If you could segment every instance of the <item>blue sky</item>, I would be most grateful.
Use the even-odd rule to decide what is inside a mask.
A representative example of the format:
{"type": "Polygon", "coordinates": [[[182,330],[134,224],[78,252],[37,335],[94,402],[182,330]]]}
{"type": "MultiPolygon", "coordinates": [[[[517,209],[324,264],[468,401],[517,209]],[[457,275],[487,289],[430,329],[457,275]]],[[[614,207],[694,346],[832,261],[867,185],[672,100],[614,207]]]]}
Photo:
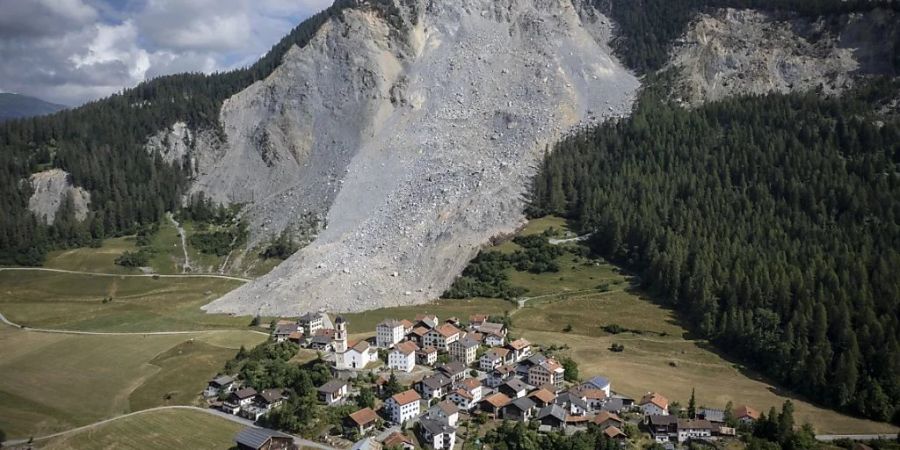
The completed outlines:
{"type": "Polygon", "coordinates": [[[333,0],[0,0],[0,91],[20,93],[72,106],[103,97],[152,77],[188,71],[214,72],[250,64],[306,17],[329,6],[333,0]]]}

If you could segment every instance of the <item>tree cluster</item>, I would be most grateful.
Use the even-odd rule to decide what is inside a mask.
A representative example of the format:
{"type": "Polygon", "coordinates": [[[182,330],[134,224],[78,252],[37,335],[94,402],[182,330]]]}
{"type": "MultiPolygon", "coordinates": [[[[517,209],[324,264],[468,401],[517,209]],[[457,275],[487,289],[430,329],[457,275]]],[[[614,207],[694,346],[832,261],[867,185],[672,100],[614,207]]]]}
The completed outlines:
{"type": "Polygon", "coordinates": [[[829,404],[875,419],[900,421],[900,277],[895,276],[900,257],[900,121],[874,113],[877,97],[893,98],[900,89],[897,82],[878,82],[839,98],[820,98],[812,93],[731,99],[688,110],[662,102],[649,87],[632,118],[595,127],[565,139],[548,155],[532,189],[531,215],[556,214],[570,218],[582,232],[594,232],[588,244],[596,254],[640,272],[643,285],[685,313],[700,334],[789,386],[829,404]]]}

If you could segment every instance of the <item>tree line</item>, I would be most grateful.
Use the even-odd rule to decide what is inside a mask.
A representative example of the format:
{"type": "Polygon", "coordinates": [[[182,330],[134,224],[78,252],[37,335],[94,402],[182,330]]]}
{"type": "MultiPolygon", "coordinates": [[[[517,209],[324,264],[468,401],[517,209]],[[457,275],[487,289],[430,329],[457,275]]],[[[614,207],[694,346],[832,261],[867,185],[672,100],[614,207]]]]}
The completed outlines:
{"type": "Polygon", "coordinates": [[[688,110],[663,102],[664,89],[647,88],[632,117],[592,128],[566,138],[547,156],[531,190],[530,215],[559,214],[571,219],[582,232],[594,232],[588,243],[593,252],[640,273],[644,287],[684,313],[699,334],[781,382],[824,403],[874,419],[900,421],[900,276],[900,120],[873,112],[900,92],[900,82],[874,82],[840,98],[820,98],[811,93],[728,99],[688,110]]]}

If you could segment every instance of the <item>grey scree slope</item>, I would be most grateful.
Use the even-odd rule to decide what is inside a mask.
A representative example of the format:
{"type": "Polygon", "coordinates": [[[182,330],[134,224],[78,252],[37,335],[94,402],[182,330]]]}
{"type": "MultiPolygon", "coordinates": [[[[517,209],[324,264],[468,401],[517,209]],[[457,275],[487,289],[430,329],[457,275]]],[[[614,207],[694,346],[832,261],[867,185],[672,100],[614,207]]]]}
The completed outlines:
{"type": "Polygon", "coordinates": [[[572,0],[416,0],[415,7],[401,6],[407,26],[400,31],[366,8],[349,9],[323,27],[306,48],[290,50],[283,63],[268,79],[257,83],[227,101],[220,116],[229,142],[222,143],[210,138],[199,144],[200,177],[194,188],[222,201],[253,199],[248,215],[255,238],[280,231],[305,210],[327,210],[327,227],[314,242],[267,274],[204,307],[209,312],[292,315],[310,310],[353,311],[429,301],[440,295],[484,243],[521,225],[526,187],[548,146],[577,125],[629,113],[639,82],[609,54],[609,20],[572,0]]]}

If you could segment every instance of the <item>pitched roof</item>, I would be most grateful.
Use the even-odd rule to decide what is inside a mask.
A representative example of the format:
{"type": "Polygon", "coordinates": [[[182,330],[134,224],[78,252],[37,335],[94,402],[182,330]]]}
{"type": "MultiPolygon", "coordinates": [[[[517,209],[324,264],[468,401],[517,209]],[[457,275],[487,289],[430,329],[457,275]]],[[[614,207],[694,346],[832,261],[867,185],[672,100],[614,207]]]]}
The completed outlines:
{"type": "Polygon", "coordinates": [[[699,410],[699,414],[703,416],[703,418],[712,422],[717,422],[724,423],[724,410],[711,408],[703,408],[699,410]]]}
{"type": "Polygon", "coordinates": [[[364,426],[374,422],[378,420],[378,416],[373,409],[367,407],[350,414],[349,418],[359,426],[364,426]]]}
{"type": "Polygon", "coordinates": [[[667,409],[669,405],[669,401],[663,396],[659,394],[654,392],[650,392],[642,397],[641,401],[638,404],[642,406],[648,404],[652,404],[662,409],[667,409]]]}
{"type": "Polygon", "coordinates": [[[419,420],[419,422],[423,429],[427,431],[430,435],[446,434],[455,433],[456,429],[437,420],[427,418],[423,418],[419,420]]]}
{"type": "Polygon", "coordinates": [[[502,393],[495,393],[481,400],[490,404],[496,408],[502,407],[510,403],[510,398],[502,393]]]}
{"type": "Polygon", "coordinates": [[[508,407],[513,406],[523,411],[531,409],[535,407],[536,403],[528,397],[521,397],[511,401],[507,406],[508,407]]]}
{"type": "Polygon", "coordinates": [[[505,325],[498,323],[489,322],[485,322],[476,327],[477,331],[487,334],[491,334],[502,335],[503,330],[505,329],[505,325]]]}
{"type": "Polygon", "coordinates": [[[406,329],[410,329],[414,326],[413,322],[410,321],[406,319],[402,319],[400,322],[404,327],[406,329]]]}
{"type": "Polygon", "coordinates": [[[323,314],[318,312],[314,313],[310,312],[303,315],[299,318],[298,322],[306,322],[315,321],[321,319],[323,319],[323,314]]]}
{"type": "Polygon", "coordinates": [[[257,391],[251,387],[246,387],[234,392],[235,396],[240,399],[244,399],[252,397],[256,395],[257,391]]]}
{"type": "Polygon", "coordinates": [[[573,390],[581,397],[590,400],[602,400],[606,398],[606,394],[603,390],[591,388],[586,389],[581,389],[573,390]]]}
{"type": "Polygon", "coordinates": [[[435,331],[445,338],[451,337],[460,333],[460,330],[453,325],[448,323],[444,323],[437,326],[433,329],[435,331]]]}
{"type": "Polygon", "coordinates": [[[445,386],[449,386],[453,381],[448,377],[442,373],[435,373],[422,379],[421,383],[426,386],[433,390],[439,389],[445,386]]]}
{"type": "Polygon", "coordinates": [[[332,379],[323,385],[318,388],[318,391],[324,393],[334,393],[340,390],[348,384],[345,381],[337,379],[332,379]]]}
{"type": "Polygon", "coordinates": [[[599,424],[606,422],[611,420],[619,423],[623,423],[623,421],[617,414],[604,411],[600,411],[594,419],[594,423],[599,424]]]}
{"type": "Polygon", "coordinates": [[[493,370],[494,373],[501,375],[505,375],[516,372],[516,367],[506,364],[508,365],[503,365],[498,367],[493,370]]]}
{"type": "Polygon", "coordinates": [[[414,328],[410,333],[420,337],[423,336],[428,333],[429,329],[425,327],[421,326],[419,326],[414,328]]]}
{"type": "Polygon", "coordinates": [[[760,412],[746,405],[743,405],[734,410],[734,417],[738,419],[746,418],[750,418],[754,420],[758,420],[760,416],[760,412]]]}
{"type": "Polygon", "coordinates": [[[586,385],[590,385],[594,388],[599,389],[603,389],[609,386],[611,384],[607,378],[600,376],[596,376],[591,378],[584,383],[586,385]]]}
{"type": "Polygon", "coordinates": [[[590,409],[583,399],[577,395],[570,392],[565,392],[561,394],[556,398],[556,404],[564,404],[573,405],[584,410],[590,409]]]}
{"type": "Polygon", "coordinates": [[[461,362],[457,361],[451,361],[436,368],[437,370],[445,373],[451,376],[467,371],[467,366],[461,362]]]}
{"type": "Polygon", "coordinates": [[[427,354],[436,353],[437,351],[437,349],[431,346],[427,346],[419,350],[419,352],[423,354],[427,354]]]}
{"type": "Polygon", "coordinates": [[[234,381],[233,377],[226,375],[222,375],[217,377],[210,381],[210,384],[215,384],[221,386],[232,384],[234,381]]]}
{"type": "Polygon", "coordinates": [[[559,362],[552,358],[547,358],[538,365],[543,368],[549,372],[558,372],[563,369],[562,365],[559,362]]]}
{"type": "Polygon", "coordinates": [[[267,441],[273,437],[277,437],[292,438],[288,435],[270,429],[262,428],[258,428],[246,427],[235,435],[234,439],[236,443],[252,448],[260,449],[267,441]]]}
{"type": "Polygon", "coordinates": [[[404,354],[404,355],[408,355],[415,352],[419,349],[415,342],[409,341],[405,341],[395,345],[394,351],[397,351],[404,354]]]}
{"type": "Polygon", "coordinates": [[[677,419],[677,425],[679,429],[707,429],[711,430],[713,428],[711,423],[707,420],[701,419],[677,419]]]}
{"type": "Polygon", "coordinates": [[[398,405],[405,405],[421,399],[419,393],[411,389],[406,391],[396,394],[391,397],[398,405]]]}
{"type": "Polygon", "coordinates": [[[292,333],[297,331],[298,325],[295,323],[289,323],[287,324],[277,324],[274,331],[274,335],[288,335],[292,333]]]}
{"type": "Polygon", "coordinates": [[[554,404],[543,407],[538,413],[537,418],[539,419],[543,419],[548,417],[552,417],[560,421],[565,421],[567,415],[565,410],[561,406],[554,404]]]}
{"type": "Polygon", "coordinates": [[[507,344],[508,346],[514,350],[519,351],[531,345],[526,339],[522,338],[520,338],[507,344]]]}
{"type": "Polygon", "coordinates": [[[387,319],[377,324],[376,328],[386,327],[389,328],[393,329],[394,328],[403,326],[403,323],[401,321],[394,319],[387,319]]]}
{"type": "Polygon", "coordinates": [[[384,446],[389,448],[394,447],[399,447],[405,444],[412,446],[414,444],[410,438],[398,431],[395,431],[389,435],[384,439],[383,444],[384,446]]]}
{"type": "Polygon", "coordinates": [[[351,348],[353,350],[359,353],[362,353],[370,349],[371,345],[365,340],[360,340],[360,341],[354,344],[351,348]]]}
{"type": "Polygon", "coordinates": [[[484,355],[492,359],[496,359],[497,358],[501,359],[505,359],[509,353],[509,350],[505,348],[495,347],[486,351],[484,355]]]}
{"type": "Polygon", "coordinates": [[[486,321],[488,318],[488,316],[483,314],[473,314],[475,315],[470,315],[469,319],[470,323],[480,323],[486,321]]]}
{"type": "Polygon", "coordinates": [[[431,408],[430,408],[429,412],[433,411],[437,412],[438,411],[442,412],[444,415],[449,416],[458,413],[458,407],[452,402],[448,400],[445,400],[438,403],[431,408]]]}
{"type": "Polygon", "coordinates": [[[628,436],[621,430],[617,427],[615,426],[611,426],[607,428],[602,432],[609,438],[615,438],[620,436],[624,437],[628,436]]]}
{"type": "Polygon", "coordinates": [[[460,382],[460,385],[467,390],[471,391],[481,386],[481,382],[475,378],[466,378],[460,382]]]}
{"type": "Polygon", "coordinates": [[[259,395],[265,402],[270,403],[274,403],[283,399],[284,395],[284,389],[264,389],[259,395]]]}
{"type": "Polygon", "coordinates": [[[313,334],[317,337],[322,336],[326,337],[333,338],[335,331],[334,329],[327,328],[323,328],[318,330],[313,334]]]}
{"type": "Polygon", "coordinates": [[[462,397],[471,400],[475,398],[466,389],[462,388],[459,388],[454,391],[454,394],[458,395],[462,397]]]}
{"type": "Polygon", "coordinates": [[[456,345],[461,346],[464,348],[471,348],[480,346],[480,343],[476,340],[467,337],[450,344],[452,345],[456,345]]]}
{"type": "Polygon", "coordinates": [[[501,385],[501,388],[505,386],[517,392],[528,389],[528,385],[522,381],[517,378],[512,378],[501,385]]]}
{"type": "Polygon", "coordinates": [[[653,415],[649,415],[647,419],[650,425],[664,426],[668,426],[673,424],[677,424],[678,418],[674,416],[668,415],[659,415],[655,414],[653,415]]]}
{"type": "Polygon", "coordinates": [[[590,421],[590,417],[583,415],[567,415],[565,419],[566,423],[579,423],[586,422],[590,421]]]}
{"type": "Polygon", "coordinates": [[[304,334],[300,331],[293,331],[288,337],[288,339],[297,341],[301,339],[303,335],[304,334]]]}
{"type": "Polygon", "coordinates": [[[537,399],[546,404],[552,403],[556,396],[553,392],[545,389],[539,389],[529,394],[529,397],[537,398],[537,399]]]}

